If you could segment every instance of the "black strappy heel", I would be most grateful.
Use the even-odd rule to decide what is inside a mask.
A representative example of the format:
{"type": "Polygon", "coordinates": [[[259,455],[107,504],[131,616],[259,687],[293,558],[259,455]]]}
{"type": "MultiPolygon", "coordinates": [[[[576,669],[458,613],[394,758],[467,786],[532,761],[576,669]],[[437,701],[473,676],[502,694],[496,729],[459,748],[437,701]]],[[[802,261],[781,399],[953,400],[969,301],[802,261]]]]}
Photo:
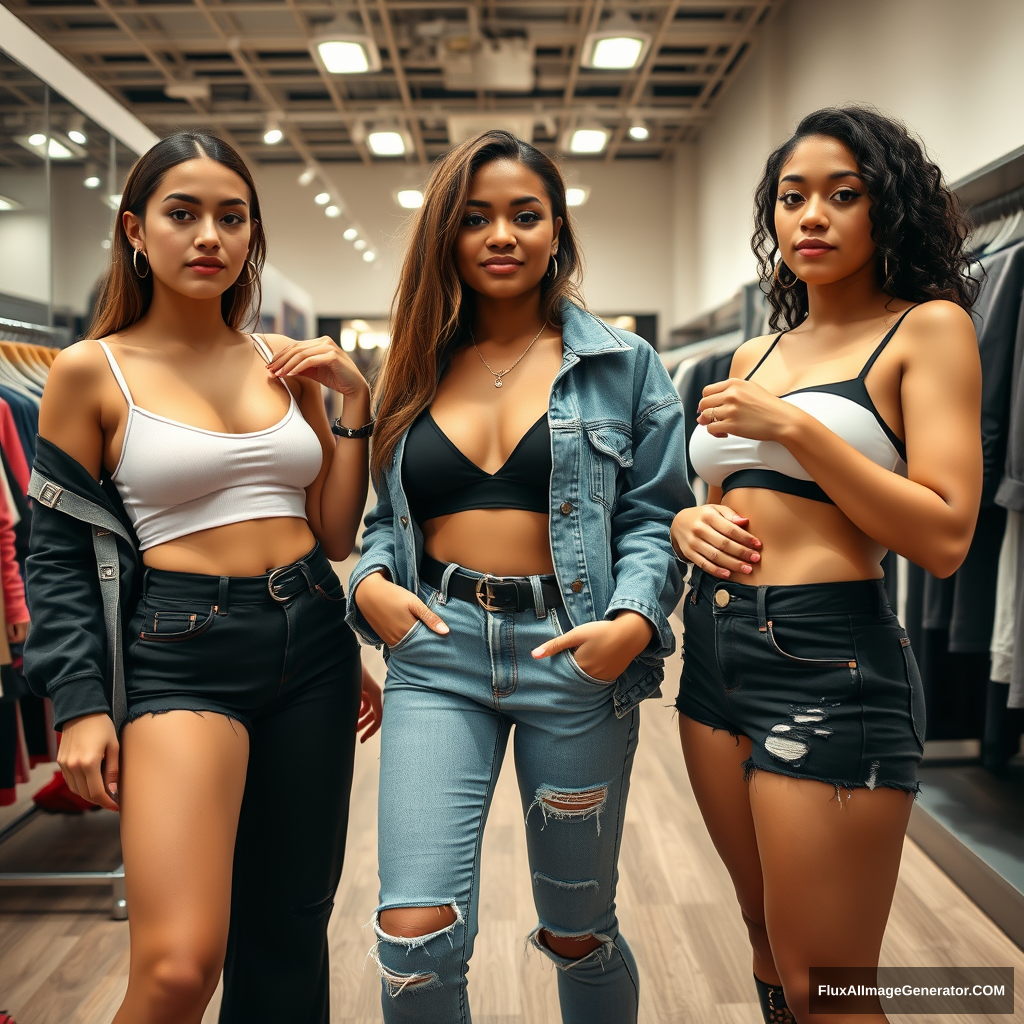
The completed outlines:
{"type": "Polygon", "coordinates": [[[754,974],[754,979],[765,1024],[796,1024],[795,1018],[786,1001],[783,987],[769,984],[759,979],[754,974]]]}

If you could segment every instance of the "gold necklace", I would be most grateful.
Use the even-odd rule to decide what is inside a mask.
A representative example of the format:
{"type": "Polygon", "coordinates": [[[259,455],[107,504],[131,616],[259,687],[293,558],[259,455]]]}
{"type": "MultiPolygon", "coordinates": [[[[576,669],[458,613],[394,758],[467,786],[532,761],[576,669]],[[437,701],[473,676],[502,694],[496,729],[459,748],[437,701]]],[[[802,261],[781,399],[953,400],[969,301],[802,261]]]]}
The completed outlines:
{"type": "Polygon", "coordinates": [[[500,371],[495,371],[484,358],[475,340],[471,334],[471,341],[479,357],[487,369],[494,378],[494,387],[499,388],[503,386],[503,377],[518,365],[530,350],[542,334],[546,324],[542,324],[541,328],[521,355],[517,358],[513,364],[504,370],[500,371]]]}

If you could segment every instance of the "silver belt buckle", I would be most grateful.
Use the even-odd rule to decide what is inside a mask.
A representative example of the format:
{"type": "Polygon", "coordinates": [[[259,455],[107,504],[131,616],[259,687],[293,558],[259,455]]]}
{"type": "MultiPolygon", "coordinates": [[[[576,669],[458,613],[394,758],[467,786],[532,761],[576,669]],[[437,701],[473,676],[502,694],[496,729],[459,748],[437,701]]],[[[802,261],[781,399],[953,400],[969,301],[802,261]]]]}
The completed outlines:
{"type": "Polygon", "coordinates": [[[276,569],[271,572],[268,578],[268,590],[270,595],[273,600],[279,603],[286,603],[290,598],[287,596],[279,596],[275,591],[275,586],[278,579],[282,575],[295,567],[292,566],[284,566],[276,569]]]}
{"type": "Polygon", "coordinates": [[[41,489],[37,500],[46,507],[53,508],[56,504],[63,492],[62,488],[50,482],[46,482],[41,489]]]}
{"type": "Polygon", "coordinates": [[[475,586],[475,593],[477,602],[483,609],[493,613],[503,611],[502,607],[490,604],[495,598],[492,585],[500,579],[485,573],[477,582],[475,586]]]}

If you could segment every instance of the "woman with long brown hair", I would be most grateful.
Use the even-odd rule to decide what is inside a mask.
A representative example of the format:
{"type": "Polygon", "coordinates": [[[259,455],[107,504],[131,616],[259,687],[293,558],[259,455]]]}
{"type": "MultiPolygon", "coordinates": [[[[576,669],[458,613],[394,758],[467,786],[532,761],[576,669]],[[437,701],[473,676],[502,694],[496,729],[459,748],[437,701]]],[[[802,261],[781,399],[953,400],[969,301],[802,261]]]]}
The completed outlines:
{"type": "Polygon", "coordinates": [[[379,501],[368,517],[361,559],[351,578],[350,619],[367,641],[385,645],[388,660],[380,776],[379,831],[380,903],[374,924],[385,1021],[468,1022],[466,974],[477,926],[480,843],[489,803],[512,728],[538,921],[530,940],[556,964],[563,1020],[577,1024],[627,1024],[637,1018],[637,966],[615,918],[616,866],[642,699],[657,692],[674,638],[667,619],[679,596],[681,580],[668,536],[675,505],[693,501],[676,468],[683,458],[683,426],[679,400],[654,350],[637,336],[612,329],[583,310],[577,287],[580,257],[559,171],[546,156],[508,133],[492,130],[454,149],[435,167],[412,236],[393,310],[393,337],[380,382],[372,466],[379,501]]]}
{"type": "Polygon", "coordinates": [[[250,172],[233,148],[206,133],[181,132],[160,141],[128,174],[118,215],[110,271],[89,337],[57,356],[43,394],[34,491],[37,499],[27,583],[35,621],[25,657],[29,678],[52,697],[61,738],[58,762],[73,791],[120,814],[131,945],[128,987],[115,1024],[199,1024],[224,966],[223,1022],[248,1023],[280,1014],[297,1024],[328,1024],[329,977],[326,929],[342,864],[360,695],[359,647],[343,620],[344,594],[327,558],[344,559],[352,549],[367,487],[368,387],[353,362],[328,339],[306,342],[241,333],[255,308],[265,247],[258,197],[250,172]],[[344,411],[332,434],[322,399],[322,385],[344,395],[344,411]]]}

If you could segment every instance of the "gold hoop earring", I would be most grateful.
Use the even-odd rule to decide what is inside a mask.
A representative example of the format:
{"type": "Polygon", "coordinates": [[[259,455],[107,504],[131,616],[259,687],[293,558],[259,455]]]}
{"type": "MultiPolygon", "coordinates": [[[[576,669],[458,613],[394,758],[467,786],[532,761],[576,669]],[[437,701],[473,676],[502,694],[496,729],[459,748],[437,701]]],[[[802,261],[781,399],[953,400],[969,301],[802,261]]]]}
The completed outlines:
{"type": "Polygon", "coordinates": [[[888,258],[887,254],[884,254],[883,261],[884,268],[885,282],[888,285],[890,278],[888,263],[888,258]]]}
{"type": "Polygon", "coordinates": [[[246,259],[245,264],[249,269],[249,277],[247,281],[243,282],[236,279],[235,286],[248,287],[254,284],[259,276],[257,268],[254,262],[250,259],[246,259]]]}
{"type": "Polygon", "coordinates": [[[150,271],[150,263],[146,254],[140,249],[133,249],[133,254],[132,261],[134,270],[138,278],[143,279],[149,275],[150,271]],[[138,264],[138,257],[141,255],[145,261],[145,272],[140,272],[138,264]]]}
{"type": "Polygon", "coordinates": [[[556,257],[553,253],[551,257],[551,262],[553,265],[553,269],[549,268],[545,276],[552,280],[556,278],[558,274],[558,266],[556,257]]]}
{"type": "Polygon", "coordinates": [[[790,270],[793,275],[793,280],[787,284],[782,281],[780,275],[780,268],[785,266],[784,262],[780,259],[775,265],[773,273],[773,279],[776,286],[782,289],[787,290],[795,286],[799,278],[790,270]]]}

